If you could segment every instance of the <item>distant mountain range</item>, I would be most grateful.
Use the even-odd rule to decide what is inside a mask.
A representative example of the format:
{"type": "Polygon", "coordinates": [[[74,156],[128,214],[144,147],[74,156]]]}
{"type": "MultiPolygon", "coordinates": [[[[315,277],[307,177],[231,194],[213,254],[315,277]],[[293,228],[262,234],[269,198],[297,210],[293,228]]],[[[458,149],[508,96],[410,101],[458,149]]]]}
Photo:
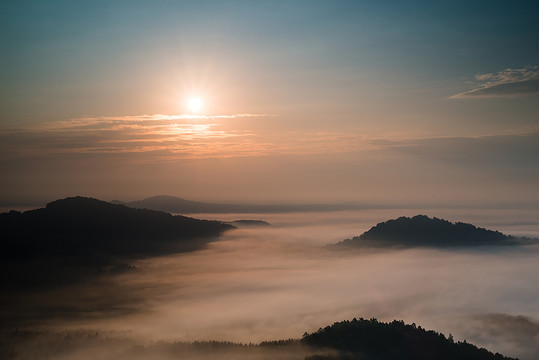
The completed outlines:
{"type": "Polygon", "coordinates": [[[334,211],[351,210],[365,208],[361,205],[357,204],[267,204],[263,205],[243,204],[226,204],[210,203],[187,200],[177,197],[164,195],[150,197],[142,200],[127,202],[122,202],[116,199],[110,202],[114,204],[120,204],[134,208],[148,209],[179,214],[208,213],[265,213],[288,212],[334,211]]]}
{"type": "Polygon", "coordinates": [[[402,217],[380,223],[358,236],[339,242],[336,246],[345,247],[397,247],[430,246],[440,247],[459,246],[504,245],[514,245],[522,243],[526,240],[503,234],[499,232],[477,227],[470,224],[460,222],[454,223],[438,218],[430,218],[424,215],[418,215],[411,218],[407,217],[402,217]]]}

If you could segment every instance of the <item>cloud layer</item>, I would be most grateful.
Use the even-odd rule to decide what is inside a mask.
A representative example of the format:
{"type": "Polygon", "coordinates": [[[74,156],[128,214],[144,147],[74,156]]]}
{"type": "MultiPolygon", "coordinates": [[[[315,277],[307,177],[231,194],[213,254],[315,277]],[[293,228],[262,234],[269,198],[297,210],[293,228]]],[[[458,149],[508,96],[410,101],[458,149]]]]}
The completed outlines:
{"type": "MultiPolygon", "coordinates": [[[[361,233],[375,223],[398,214],[409,215],[418,210],[371,210],[336,214],[269,215],[274,227],[261,229],[239,229],[226,234],[224,239],[199,252],[147,259],[136,263],[138,271],[117,275],[111,275],[89,284],[77,284],[71,287],[25,296],[10,314],[23,314],[18,327],[29,329],[39,328],[57,331],[68,329],[92,329],[126,334],[137,342],[188,340],[226,340],[248,342],[296,337],[336,321],[358,317],[376,317],[384,321],[397,319],[453,335],[456,340],[466,340],[494,351],[531,360],[537,349],[538,290],[536,276],[538,247],[512,248],[487,248],[445,251],[430,249],[383,251],[335,252],[321,246],[361,233]]],[[[446,210],[427,214],[441,216],[454,221],[474,218],[478,226],[493,219],[479,210],[463,219],[461,210],[446,210]]],[[[500,219],[534,218],[536,214],[499,212],[500,219]]],[[[503,225],[492,228],[504,230],[503,225]]]]}
{"type": "Polygon", "coordinates": [[[14,154],[29,156],[39,156],[39,154],[114,153],[155,153],[166,152],[184,158],[208,157],[219,153],[223,156],[242,152],[234,145],[254,135],[246,131],[223,130],[219,121],[235,118],[265,116],[260,114],[242,114],[213,116],[171,115],[157,115],[81,118],[64,121],[50,122],[24,128],[4,130],[0,135],[7,150],[14,154]]]}
{"type": "Polygon", "coordinates": [[[480,142],[485,139],[526,136],[538,133],[538,128],[516,129],[497,134],[486,134],[456,137],[431,137],[419,136],[412,133],[383,135],[379,136],[339,131],[292,131],[275,134],[269,132],[263,133],[245,128],[239,129],[227,124],[227,120],[242,118],[267,117],[267,114],[243,114],[208,116],[178,115],[158,115],[151,115],[92,117],[42,123],[37,125],[20,128],[0,129],[0,149],[5,159],[34,158],[68,155],[72,156],[83,155],[115,154],[136,155],[138,162],[147,162],[176,160],[278,155],[298,155],[329,154],[362,151],[397,149],[422,147],[426,144],[439,142],[452,143],[467,139],[471,142],[480,142]]]}
{"type": "Polygon", "coordinates": [[[243,114],[208,116],[178,115],[158,115],[149,115],[82,118],[44,123],[38,125],[15,129],[5,129],[0,132],[2,152],[12,157],[35,157],[66,154],[140,154],[139,161],[145,161],[212,158],[290,154],[331,153],[378,147],[363,136],[335,132],[291,132],[275,136],[267,136],[248,130],[231,129],[225,122],[230,119],[264,117],[270,116],[265,114],[243,114]]]}

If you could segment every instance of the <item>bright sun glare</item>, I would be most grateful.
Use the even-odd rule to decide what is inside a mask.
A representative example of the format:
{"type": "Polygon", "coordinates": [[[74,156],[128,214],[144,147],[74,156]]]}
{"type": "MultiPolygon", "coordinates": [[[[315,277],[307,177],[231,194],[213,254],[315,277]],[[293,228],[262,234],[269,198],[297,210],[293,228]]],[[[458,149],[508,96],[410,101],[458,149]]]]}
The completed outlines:
{"type": "Polygon", "coordinates": [[[188,99],[187,103],[188,109],[192,112],[197,112],[201,110],[203,104],[202,99],[201,99],[197,97],[192,97],[188,99]]]}

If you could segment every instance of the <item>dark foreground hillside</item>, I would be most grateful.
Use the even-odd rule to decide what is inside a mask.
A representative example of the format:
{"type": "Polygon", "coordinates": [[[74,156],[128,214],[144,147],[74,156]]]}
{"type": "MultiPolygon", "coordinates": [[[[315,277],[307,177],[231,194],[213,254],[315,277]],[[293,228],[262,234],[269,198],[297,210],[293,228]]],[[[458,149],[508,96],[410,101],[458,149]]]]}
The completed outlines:
{"type": "Polygon", "coordinates": [[[204,360],[209,359],[270,360],[278,359],[288,360],[446,360],[516,360],[499,354],[495,354],[465,342],[455,342],[451,339],[433,331],[427,331],[414,325],[406,325],[401,321],[385,323],[374,320],[355,320],[339,322],[311,334],[306,333],[301,340],[294,339],[265,342],[247,345],[227,342],[206,341],[184,342],[156,342],[141,344],[135,340],[122,337],[117,334],[91,330],[63,331],[59,333],[13,330],[0,336],[0,352],[4,354],[4,359],[32,359],[36,358],[57,359],[87,359],[89,354],[98,354],[100,359],[108,360],[159,359],[163,360],[176,359],[193,359],[204,360]]]}
{"type": "Polygon", "coordinates": [[[362,319],[350,321],[339,322],[311,334],[306,333],[301,342],[314,347],[336,349],[339,355],[319,355],[311,356],[310,360],[340,359],[377,360],[388,360],[392,359],[409,360],[505,360],[513,359],[499,354],[494,354],[485,349],[477,347],[466,342],[455,342],[450,335],[448,339],[442,334],[432,331],[428,331],[414,324],[408,325],[401,321],[394,321],[390,323],[379,322],[375,319],[368,320],[362,319]]]}
{"type": "Polygon", "coordinates": [[[0,224],[2,231],[2,258],[24,258],[49,254],[58,255],[81,255],[95,252],[99,253],[123,255],[156,253],[166,250],[189,250],[200,247],[225,230],[233,228],[233,226],[215,221],[200,220],[182,216],[173,216],[168,213],[144,209],[135,209],[90,198],[74,197],[51,202],[44,208],[28,211],[22,213],[14,211],[0,214],[0,224]]]}
{"type": "Polygon", "coordinates": [[[51,202],[44,208],[23,212],[12,211],[0,214],[1,247],[0,258],[0,276],[4,291],[13,288],[31,290],[77,282],[98,276],[104,272],[119,272],[133,270],[133,266],[129,265],[130,259],[156,255],[197,250],[216,238],[224,231],[236,227],[221,222],[201,220],[145,209],[135,209],[90,198],[73,197],[51,202]]]}
{"type": "Polygon", "coordinates": [[[518,239],[514,237],[505,235],[497,231],[489,230],[465,223],[459,222],[453,223],[443,219],[435,218],[430,218],[424,215],[418,215],[411,218],[407,217],[400,217],[397,219],[389,220],[378,224],[362,234],[351,239],[347,239],[337,244],[338,246],[347,247],[392,247],[399,246],[403,247],[424,246],[440,247],[463,246],[508,245],[515,245],[520,243],[518,239]]]}

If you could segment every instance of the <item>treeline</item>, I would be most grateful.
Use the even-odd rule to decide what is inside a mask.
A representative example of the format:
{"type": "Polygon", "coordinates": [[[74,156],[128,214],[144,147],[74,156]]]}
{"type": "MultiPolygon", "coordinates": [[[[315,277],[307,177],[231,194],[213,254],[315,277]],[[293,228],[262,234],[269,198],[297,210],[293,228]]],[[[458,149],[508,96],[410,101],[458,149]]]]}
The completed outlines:
{"type": "Polygon", "coordinates": [[[462,360],[518,360],[474,346],[465,341],[455,342],[450,334],[448,338],[443,334],[401,321],[381,322],[374,318],[369,320],[353,318],[354,320],[338,322],[310,334],[305,333],[301,339],[266,341],[256,344],[245,344],[223,341],[168,342],[162,341],[143,345],[122,337],[117,337],[112,333],[85,330],[54,333],[15,330],[0,339],[0,351],[9,359],[23,358],[20,354],[26,354],[28,358],[51,358],[99,349],[104,358],[118,359],[175,358],[213,359],[217,356],[226,358],[245,359],[271,359],[278,358],[314,360],[462,360]]]}
{"type": "Polygon", "coordinates": [[[381,322],[374,318],[369,320],[358,318],[351,321],[344,321],[335,323],[311,334],[305,333],[301,341],[310,346],[321,348],[330,348],[339,351],[339,355],[316,355],[308,360],[343,359],[387,360],[391,359],[410,360],[514,360],[498,353],[494,354],[483,348],[479,348],[466,342],[455,342],[451,335],[447,338],[443,334],[430,330],[428,331],[414,324],[409,325],[397,320],[389,323],[381,322]]]}
{"type": "Polygon", "coordinates": [[[0,358],[8,360],[27,359],[88,358],[74,355],[88,353],[101,354],[98,358],[119,360],[126,359],[145,359],[149,358],[170,359],[176,359],[186,357],[198,358],[197,355],[208,354],[207,358],[213,355],[226,353],[239,354],[257,352],[258,346],[254,344],[244,344],[222,341],[205,341],[183,342],[176,341],[170,342],[160,341],[147,344],[140,344],[133,340],[122,337],[117,334],[105,331],[87,330],[68,330],[56,333],[44,331],[17,330],[1,334],[0,339],[0,358]]]}

